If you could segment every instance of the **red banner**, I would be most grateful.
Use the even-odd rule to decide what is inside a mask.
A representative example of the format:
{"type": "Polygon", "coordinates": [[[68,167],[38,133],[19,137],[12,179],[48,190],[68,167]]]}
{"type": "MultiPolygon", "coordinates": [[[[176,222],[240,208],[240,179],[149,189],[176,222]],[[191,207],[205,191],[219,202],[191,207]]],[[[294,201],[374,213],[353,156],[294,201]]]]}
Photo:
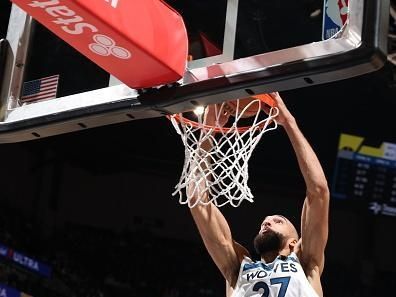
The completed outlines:
{"type": "Polygon", "coordinates": [[[186,64],[188,43],[186,30],[181,16],[166,4],[159,0],[16,0],[11,0],[55,34],[105,70],[132,88],[141,88],[155,86],[179,80],[184,74],[186,64]]]}

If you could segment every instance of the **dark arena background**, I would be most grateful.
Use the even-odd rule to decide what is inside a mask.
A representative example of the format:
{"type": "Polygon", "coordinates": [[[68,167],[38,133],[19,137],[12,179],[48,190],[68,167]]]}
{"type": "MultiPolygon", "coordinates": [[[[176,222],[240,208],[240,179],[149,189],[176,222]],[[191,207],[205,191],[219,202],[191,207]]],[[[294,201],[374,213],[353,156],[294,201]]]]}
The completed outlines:
{"type": "MultiPolygon", "coordinates": [[[[183,166],[184,150],[183,144],[167,119],[163,117],[107,126],[31,141],[0,145],[0,296],[71,297],[212,297],[225,296],[225,282],[206,251],[191,217],[188,207],[180,205],[172,193],[183,166]]],[[[379,71],[354,78],[312,87],[285,91],[281,94],[322,163],[331,190],[330,235],[326,251],[326,264],[322,279],[325,297],[371,297],[394,296],[396,291],[396,260],[394,255],[396,222],[396,76],[394,53],[396,49],[396,3],[392,0],[388,37],[389,60],[379,71]]],[[[235,239],[250,248],[264,215],[280,213],[290,218],[297,226],[305,192],[305,186],[292,149],[282,127],[263,136],[249,163],[250,186],[255,196],[254,203],[245,202],[238,208],[226,206],[221,209],[229,222],[235,239]]],[[[235,48],[235,57],[242,57],[321,40],[323,0],[284,0],[270,1],[240,0],[235,48]]],[[[106,86],[109,75],[37,24],[33,49],[28,58],[31,66],[26,72],[27,80],[48,75],[49,68],[61,74],[58,94],[63,96],[106,86]]],[[[224,19],[224,1],[169,1],[188,21],[186,25],[204,33],[213,44],[222,44],[217,22],[224,19]]],[[[6,37],[11,4],[8,0],[0,0],[0,39],[6,37]]],[[[196,56],[203,50],[191,34],[196,56]]]]}

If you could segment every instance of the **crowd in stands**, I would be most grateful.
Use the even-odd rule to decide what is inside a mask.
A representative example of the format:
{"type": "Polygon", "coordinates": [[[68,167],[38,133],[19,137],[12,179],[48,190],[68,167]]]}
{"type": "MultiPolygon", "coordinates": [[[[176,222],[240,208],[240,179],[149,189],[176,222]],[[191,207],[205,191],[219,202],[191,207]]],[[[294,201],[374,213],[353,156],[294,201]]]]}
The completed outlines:
{"type": "Polygon", "coordinates": [[[224,284],[220,274],[211,262],[202,244],[178,239],[164,238],[155,234],[146,228],[130,231],[116,232],[93,227],[74,224],[67,224],[52,234],[47,238],[43,238],[38,224],[24,217],[18,212],[3,206],[0,210],[0,243],[22,252],[51,266],[53,270],[52,276],[48,279],[35,275],[0,258],[0,282],[36,297],[87,297],[146,296],[177,297],[181,296],[208,297],[221,295],[224,289],[224,284]]]}
{"type": "MultiPolygon", "coordinates": [[[[0,209],[0,243],[9,246],[51,266],[53,270],[51,278],[45,278],[0,258],[0,283],[4,284],[36,297],[116,297],[120,296],[141,297],[151,296],[164,297],[204,297],[225,296],[225,285],[220,273],[211,261],[204,248],[203,244],[179,239],[164,238],[148,229],[130,230],[119,232],[93,227],[74,224],[67,224],[44,239],[40,231],[40,225],[3,205],[0,209]]],[[[345,263],[334,263],[328,259],[322,279],[326,296],[344,297],[376,297],[389,296],[389,292],[396,292],[396,286],[394,280],[396,276],[395,272],[369,271],[358,263],[349,266],[345,263]]]]}

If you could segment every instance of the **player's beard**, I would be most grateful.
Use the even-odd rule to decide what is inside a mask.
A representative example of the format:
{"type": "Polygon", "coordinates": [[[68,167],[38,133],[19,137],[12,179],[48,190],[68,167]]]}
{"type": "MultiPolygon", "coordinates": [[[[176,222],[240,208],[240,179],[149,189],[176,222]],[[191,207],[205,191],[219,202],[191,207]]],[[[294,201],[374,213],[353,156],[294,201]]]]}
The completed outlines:
{"type": "Polygon", "coordinates": [[[254,240],[254,247],[257,253],[261,256],[269,252],[279,252],[282,248],[285,238],[283,235],[277,232],[270,230],[269,230],[264,233],[261,233],[257,234],[254,240]]]}

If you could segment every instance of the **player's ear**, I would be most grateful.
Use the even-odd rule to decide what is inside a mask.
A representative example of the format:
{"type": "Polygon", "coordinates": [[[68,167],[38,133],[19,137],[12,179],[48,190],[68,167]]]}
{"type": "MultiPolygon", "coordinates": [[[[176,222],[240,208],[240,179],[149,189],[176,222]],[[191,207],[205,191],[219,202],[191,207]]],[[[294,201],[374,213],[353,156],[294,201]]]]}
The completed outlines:
{"type": "Polygon", "coordinates": [[[294,238],[289,242],[289,247],[292,251],[294,249],[298,242],[298,240],[294,238]]]}

